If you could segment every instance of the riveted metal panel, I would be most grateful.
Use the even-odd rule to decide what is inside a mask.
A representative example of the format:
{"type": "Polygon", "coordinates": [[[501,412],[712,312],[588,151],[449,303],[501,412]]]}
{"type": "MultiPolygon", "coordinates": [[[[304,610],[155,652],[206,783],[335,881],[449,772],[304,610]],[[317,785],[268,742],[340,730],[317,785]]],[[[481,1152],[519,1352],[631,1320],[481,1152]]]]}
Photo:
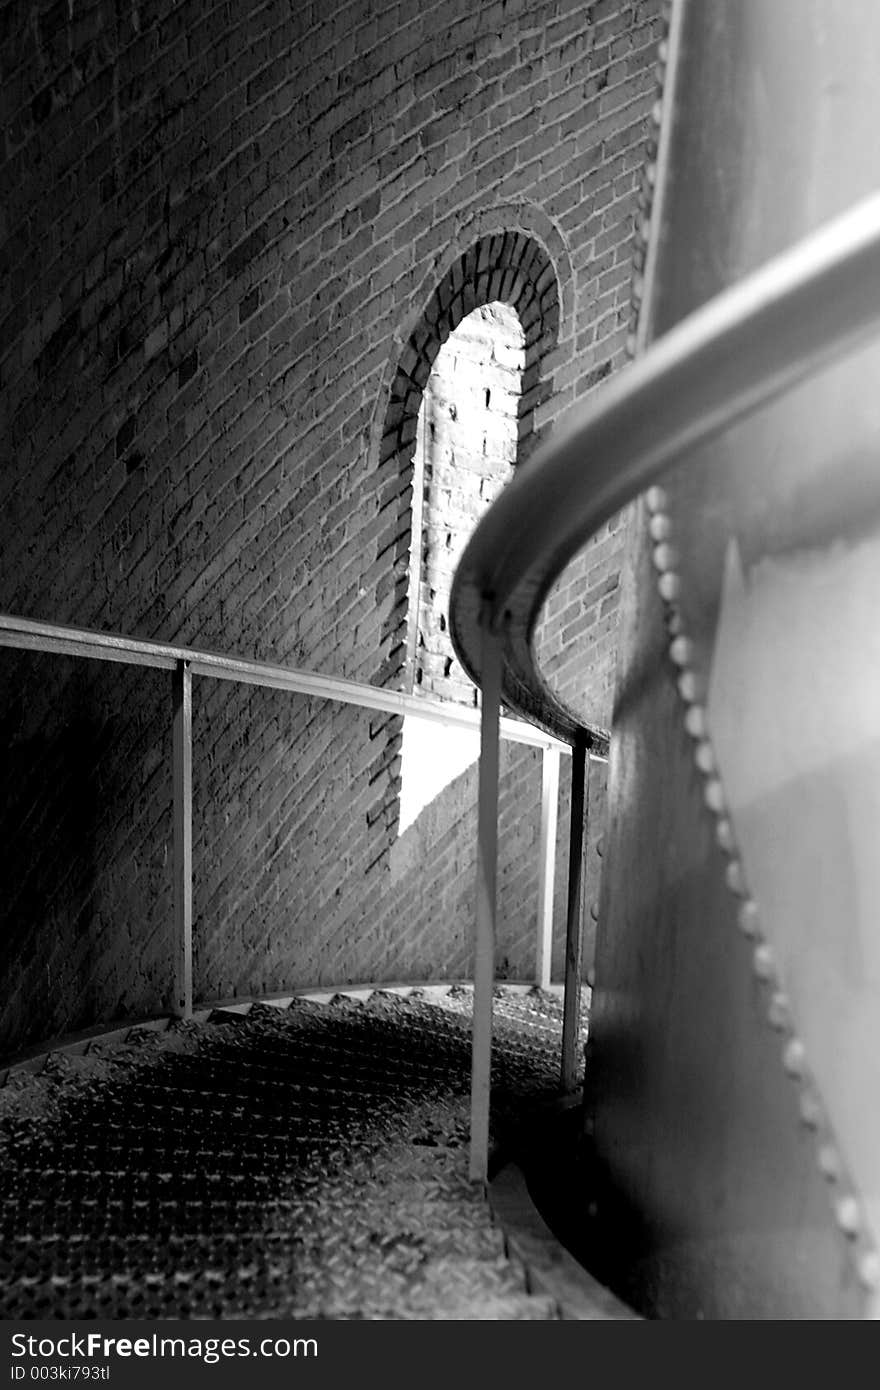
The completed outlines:
{"type": "MultiPolygon", "coordinates": [[[[754,714],[755,684],[772,678],[752,635],[746,669],[734,661],[746,616],[760,633],[760,608],[790,580],[792,629],[777,628],[795,659],[806,591],[820,595],[842,556],[870,575],[870,548],[880,533],[880,493],[874,461],[880,433],[880,348],[862,350],[684,460],[633,518],[630,566],[624,582],[621,657],[609,772],[610,818],[597,949],[586,1119],[624,1215],[616,1275],[621,1291],[652,1315],[680,1317],[858,1317],[870,1312],[880,1153],[870,1119],[876,1050],[854,1042],[852,1020],[871,1015],[877,950],[860,923],[858,841],[852,817],[861,804],[867,734],[842,761],[832,751],[854,716],[827,678],[836,640],[858,641],[858,633],[817,598],[813,683],[785,684],[777,744],[788,742],[792,722],[821,734],[804,741],[804,777],[787,768],[759,796],[762,768],[739,766],[735,740],[754,714]]],[[[865,0],[844,4],[813,0],[689,0],[680,6],[674,95],[647,313],[654,339],[710,298],[880,186],[880,149],[874,136],[880,115],[880,12],[865,0]]]]}

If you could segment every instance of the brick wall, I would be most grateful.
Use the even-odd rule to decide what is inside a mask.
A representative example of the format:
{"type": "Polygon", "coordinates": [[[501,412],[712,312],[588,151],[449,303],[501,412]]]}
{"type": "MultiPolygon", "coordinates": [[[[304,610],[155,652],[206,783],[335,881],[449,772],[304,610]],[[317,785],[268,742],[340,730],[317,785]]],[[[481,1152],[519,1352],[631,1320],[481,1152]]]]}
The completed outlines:
{"type": "MultiPolygon", "coordinates": [[[[11,4],[0,12],[2,265],[0,606],[6,611],[264,657],[378,682],[402,680],[411,456],[423,378],[399,395],[412,344],[429,326],[432,362],[441,333],[430,320],[438,289],[467,265],[460,301],[464,313],[493,298],[520,305],[530,289],[540,324],[519,418],[521,451],[621,355],[629,325],[627,286],[659,31],[657,0],[511,0],[478,6],[447,0],[417,10],[384,1],[216,5],[207,0],[11,4]],[[482,244],[514,278],[496,283],[466,257],[482,244]],[[531,256],[535,279],[516,282],[515,254],[531,256]]],[[[170,691],[166,679],[5,654],[0,673],[9,778],[1,827],[5,978],[14,981],[2,1046],[162,1004],[168,924],[170,691]]],[[[398,767],[395,722],[342,711],[309,713],[281,696],[218,685],[197,688],[197,989],[203,996],[379,969],[373,915],[389,893],[398,767]],[[340,880],[339,834],[352,843],[340,880]]]]}

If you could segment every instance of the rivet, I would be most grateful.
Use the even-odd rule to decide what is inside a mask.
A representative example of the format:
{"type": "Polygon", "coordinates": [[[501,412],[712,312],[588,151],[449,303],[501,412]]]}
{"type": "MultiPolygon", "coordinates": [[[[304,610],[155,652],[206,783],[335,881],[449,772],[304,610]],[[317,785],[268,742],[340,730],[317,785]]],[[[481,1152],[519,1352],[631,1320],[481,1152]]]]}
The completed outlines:
{"type": "Polygon", "coordinates": [[[817,1159],[819,1170],[826,1179],[832,1182],[838,1179],[840,1172],[840,1164],[838,1155],[833,1146],[825,1144],[820,1147],[817,1154],[817,1159]]]}
{"type": "Polygon", "coordinates": [[[650,517],[648,525],[649,532],[652,538],[658,542],[668,539],[671,532],[671,522],[669,516],[662,512],[657,512],[650,517]]]}
{"type": "Polygon", "coordinates": [[[737,896],[744,897],[747,891],[745,876],[742,864],[739,859],[732,859],[727,865],[725,871],[725,879],[728,889],[737,896]]]}
{"type": "Polygon", "coordinates": [[[666,625],[670,638],[675,638],[682,634],[684,630],[684,624],[681,612],[676,608],[670,606],[667,610],[665,619],[666,625]]]}
{"type": "Polygon", "coordinates": [[[686,730],[693,739],[705,739],[707,732],[706,708],[699,704],[693,704],[686,710],[684,721],[686,730]]]}
{"type": "MultiPolygon", "coordinates": [[[[725,853],[732,854],[736,852],[736,843],[733,828],[729,819],[722,817],[716,825],[716,842],[725,853]]],[[[719,781],[718,787],[722,786],[719,781]]],[[[723,800],[723,790],[721,796],[723,800]]]]}
{"type": "Polygon", "coordinates": [[[794,1078],[798,1078],[802,1075],[805,1058],[804,1046],[798,1038],[791,1038],[785,1047],[783,1055],[783,1067],[787,1075],[794,1078]]]}
{"type": "Polygon", "coordinates": [[[664,39],[660,41],[658,48],[658,61],[665,64],[668,59],[668,40],[664,38],[664,39]]]}
{"type": "Polygon", "coordinates": [[[787,996],[781,991],[777,991],[772,997],[768,1011],[768,1019],[772,1027],[780,1031],[788,1027],[790,1020],[789,1002],[787,996]]]}
{"type": "Polygon", "coordinates": [[[658,589],[661,596],[666,602],[672,602],[679,597],[681,590],[681,581],[678,575],[672,572],[668,572],[660,575],[658,579],[658,589]]]}
{"type": "Polygon", "coordinates": [[[668,498],[664,489],[656,485],[648,488],[645,495],[646,505],[651,513],[666,511],[668,504],[668,498]]]}
{"type": "Polygon", "coordinates": [[[841,1229],[847,1236],[852,1237],[857,1235],[860,1225],[860,1215],[859,1206],[854,1196],[849,1194],[840,1198],[835,1205],[835,1212],[838,1224],[841,1229]]]}
{"type": "Polygon", "coordinates": [[[694,650],[693,642],[684,635],[676,635],[671,642],[669,650],[673,663],[681,667],[687,667],[692,661],[694,650]]]}
{"type": "Polygon", "coordinates": [[[658,571],[662,573],[675,569],[679,557],[674,547],[668,543],[662,543],[654,547],[653,554],[653,562],[658,571]]]}
{"type": "Polygon", "coordinates": [[[704,788],[704,800],[708,808],[720,815],[726,809],[722,784],[718,778],[710,778],[704,788]]]}
{"type": "Polygon", "coordinates": [[[865,1250],[858,1258],[858,1274],[861,1284],[867,1289],[873,1291],[880,1285],[880,1255],[874,1250],[865,1250]]]}
{"type": "Polygon", "coordinates": [[[702,692],[702,684],[696,672],[690,669],[682,672],[679,677],[677,683],[678,689],[682,699],[688,704],[696,702],[702,692]]]}
{"type": "Polygon", "coordinates": [[[644,176],[647,183],[653,187],[656,183],[657,169],[655,162],[649,162],[645,167],[644,172],[644,176]]]}
{"type": "Polygon", "coordinates": [[[751,899],[746,899],[739,907],[737,918],[739,928],[743,935],[749,938],[753,938],[758,934],[759,922],[759,915],[756,903],[751,899]]]}
{"type": "Polygon", "coordinates": [[[627,354],[631,357],[635,357],[637,350],[637,336],[634,332],[627,335],[625,347],[627,354]]]}
{"type": "Polygon", "coordinates": [[[633,298],[639,301],[643,298],[644,290],[644,277],[641,272],[637,272],[633,276],[631,284],[631,291],[633,298]]]}
{"type": "Polygon", "coordinates": [[[659,127],[661,123],[662,111],[662,100],[657,100],[652,108],[651,117],[654,124],[659,127]]]}
{"type": "Polygon", "coordinates": [[[598,921],[599,915],[598,904],[594,902],[590,906],[590,915],[592,920],[596,922],[598,921]]]}
{"type": "Polygon", "coordinates": [[[716,770],[716,762],[713,747],[709,741],[703,740],[697,744],[694,755],[696,763],[700,771],[708,775],[712,773],[716,770]]]}
{"type": "Polygon", "coordinates": [[[801,1120],[810,1129],[817,1129],[821,1121],[821,1107],[813,1094],[808,1091],[802,1091],[799,1106],[801,1120]]]}
{"type": "Polygon", "coordinates": [[[756,976],[762,980],[767,980],[772,976],[774,968],[773,952],[767,943],[762,943],[755,948],[753,955],[753,969],[756,976]]]}
{"type": "Polygon", "coordinates": [[[602,857],[604,853],[604,835],[597,840],[596,847],[596,852],[599,857],[602,857]]]}

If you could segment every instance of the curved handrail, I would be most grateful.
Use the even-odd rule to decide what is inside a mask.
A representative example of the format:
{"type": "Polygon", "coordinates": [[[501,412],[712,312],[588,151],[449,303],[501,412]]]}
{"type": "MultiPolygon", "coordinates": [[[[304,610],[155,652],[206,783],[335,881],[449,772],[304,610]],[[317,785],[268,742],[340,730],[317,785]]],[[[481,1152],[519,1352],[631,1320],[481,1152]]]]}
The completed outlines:
{"type": "Polygon", "coordinates": [[[549,442],[521,467],[473,532],[455,572],[450,601],[450,630],[456,654],[475,683],[480,684],[483,627],[503,636],[502,698],[504,703],[564,741],[593,743],[593,731],[551,691],[536,666],[531,639],[543,601],[564,566],[602,524],[646,489],[669,463],[857,345],[880,326],[880,195],[875,193],[689,316],[621,372],[588,405],[574,409],[549,442]]]}

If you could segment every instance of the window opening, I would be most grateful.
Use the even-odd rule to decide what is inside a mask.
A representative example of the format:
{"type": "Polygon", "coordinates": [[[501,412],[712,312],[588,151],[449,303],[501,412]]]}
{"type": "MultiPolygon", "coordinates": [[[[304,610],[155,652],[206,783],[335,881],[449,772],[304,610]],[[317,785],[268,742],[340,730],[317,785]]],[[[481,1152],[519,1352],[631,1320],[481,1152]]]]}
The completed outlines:
{"type": "MultiPolygon", "coordinates": [[[[495,301],[468,314],[439,349],[423,394],[417,426],[413,484],[413,525],[409,578],[408,657],[413,693],[473,705],[476,692],[454,656],[448,629],[448,607],[452,578],[462,550],[482,514],[512,475],[516,459],[518,407],[525,353],[523,329],[514,309],[495,301]]],[[[403,832],[433,798],[479,756],[478,734],[406,717],[403,730],[399,833],[403,832]]]]}

